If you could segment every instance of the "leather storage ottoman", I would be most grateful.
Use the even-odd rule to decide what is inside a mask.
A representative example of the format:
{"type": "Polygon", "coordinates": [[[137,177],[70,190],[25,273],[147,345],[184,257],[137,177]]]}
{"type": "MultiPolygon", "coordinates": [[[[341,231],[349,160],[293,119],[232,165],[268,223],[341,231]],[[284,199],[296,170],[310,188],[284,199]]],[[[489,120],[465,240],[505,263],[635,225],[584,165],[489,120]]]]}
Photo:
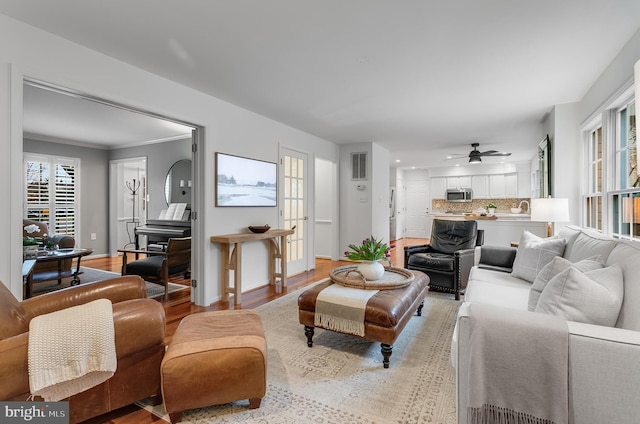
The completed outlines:
{"type": "Polygon", "coordinates": [[[257,312],[250,310],[227,310],[220,311],[197,313],[185,317],[178,326],[161,364],[161,381],[164,406],[173,424],[180,421],[184,410],[222,404],[249,398],[250,409],[258,408],[266,392],[267,348],[262,323],[257,312]]]}
{"type": "MultiPolygon", "coordinates": [[[[420,317],[424,299],[428,291],[429,276],[419,271],[411,271],[416,278],[408,285],[397,289],[381,290],[369,299],[365,311],[365,334],[363,338],[374,341],[380,342],[384,368],[388,368],[393,344],[412,316],[415,310],[420,317]]],[[[309,348],[313,346],[315,307],[318,294],[325,288],[334,283],[329,279],[325,282],[317,284],[303,292],[298,299],[299,322],[303,325],[309,348]]]]}

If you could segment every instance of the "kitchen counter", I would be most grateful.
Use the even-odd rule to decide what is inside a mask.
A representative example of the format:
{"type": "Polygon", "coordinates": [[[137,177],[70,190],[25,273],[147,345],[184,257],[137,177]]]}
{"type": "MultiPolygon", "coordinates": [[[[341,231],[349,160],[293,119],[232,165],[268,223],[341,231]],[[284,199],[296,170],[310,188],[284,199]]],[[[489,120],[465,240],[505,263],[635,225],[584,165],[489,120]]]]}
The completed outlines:
{"type": "MultiPolygon", "coordinates": [[[[495,245],[508,246],[513,242],[518,242],[520,239],[524,230],[526,230],[541,237],[546,237],[546,223],[531,221],[529,214],[495,213],[496,219],[477,219],[478,229],[484,230],[485,237],[484,242],[485,245],[495,245]]],[[[466,220],[464,213],[432,213],[431,216],[436,219],[461,220],[466,220]]]]}
{"type": "MultiPolygon", "coordinates": [[[[530,221],[530,215],[526,214],[497,213],[493,215],[496,216],[498,221],[530,221]]],[[[433,213],[432,216],[437,219],[462,220],[466,219],[463,213],[433,213]]]]}

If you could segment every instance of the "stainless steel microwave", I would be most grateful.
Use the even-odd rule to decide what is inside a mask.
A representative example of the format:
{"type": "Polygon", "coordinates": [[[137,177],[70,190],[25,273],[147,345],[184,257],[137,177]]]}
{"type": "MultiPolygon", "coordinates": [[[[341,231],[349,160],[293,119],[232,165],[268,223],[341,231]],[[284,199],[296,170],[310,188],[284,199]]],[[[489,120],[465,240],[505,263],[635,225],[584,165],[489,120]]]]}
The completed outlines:
{"type": "Polygon", "coordinates": [[[446,189],[446,201],[451,202],[472,202],[472,188],[461,188],[459,189],[446,189]]]}

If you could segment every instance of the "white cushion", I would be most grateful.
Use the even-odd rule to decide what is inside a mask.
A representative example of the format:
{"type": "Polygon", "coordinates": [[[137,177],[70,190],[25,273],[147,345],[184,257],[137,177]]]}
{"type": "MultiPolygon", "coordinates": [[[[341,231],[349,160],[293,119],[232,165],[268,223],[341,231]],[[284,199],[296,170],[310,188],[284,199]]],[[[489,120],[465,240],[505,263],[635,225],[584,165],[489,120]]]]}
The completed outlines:
{"type": "Polygon", "coordinates": [[[557,237],[545,238],[541,238],[525,230],[522,235],[513,265],[512,276],[522,279],[531,283],[533,283],[540,270],[552,260],[555,256],[562,256],[565,248],[566,241],[557,237]]]}
{"type": "Polygon", "coordinates": [[[586,272],[592,270],[603,268],[602,258],[599,254],[590,258],[585,259],[576,263],[573,263],[559,256],[554,258],[544,267],[540,271],[536,277],[530,290],[528,304],[528,310],[534,312],[540,295],[550,280],[556,275],[570,267],[573,266],[582,272],[586,272]]]}
{"type": "Polygon", "coordinates": [[[527,310],[527,306],[529,291],[531,284],[523,280],[516,278],[505,272],[498,272],[477,267],[473,267],[470,274],[469,283],[466,289],[464,297],[465,302],[488,304],[512,309],[527,310]]]}
{"type": "Polygon", "coordinates": [[[535,312],[541,312],[562,317],[566,320],[613,327],[616,323],[622,303],[624,290],[622,270],[617,264],[610,267],[590,271],[583,273],[574,267],[569,267],[552,278],[541,293],[535,312]]]}

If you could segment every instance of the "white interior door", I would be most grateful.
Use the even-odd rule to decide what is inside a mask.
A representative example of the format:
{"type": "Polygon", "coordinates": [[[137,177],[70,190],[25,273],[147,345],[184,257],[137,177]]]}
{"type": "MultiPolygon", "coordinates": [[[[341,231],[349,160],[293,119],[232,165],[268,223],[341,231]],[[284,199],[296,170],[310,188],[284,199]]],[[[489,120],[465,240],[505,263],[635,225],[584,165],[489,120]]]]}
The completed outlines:
{"type": "Polygon", "coordinates": [[[110,244],[109,249],[112,257],[117,255],[117,249],[134,247],[134,230],[136,226],[145,224],[147,215],[146,200],[147,187],[146,182],[146,157],[134,158],[110,161],[110,190],[111,202],[110,225],[110,244]]]}
{"type": "Polygon", "coordinates": [[[406,195],[406,225],[407,230],[405,236],[413,238],[427,238],[430,236],[429,219],[429,188],[428,181],[424,180],[411,180],[407,179],[405,182],[407,188],[406,195]]]}
{"type": "Polygon", "coordinates": [[[287,275],[293,275],[310,269],[309,264],[310,255],[307,205],[308,191],[308,158],[306,154],[288,149],[281,148],[280,163],[281,167],[280,178],[282,190],[280,190],[280,218],[283,228],[287,229],[295,227],[295,233],[287,237],[287,275]]]}

